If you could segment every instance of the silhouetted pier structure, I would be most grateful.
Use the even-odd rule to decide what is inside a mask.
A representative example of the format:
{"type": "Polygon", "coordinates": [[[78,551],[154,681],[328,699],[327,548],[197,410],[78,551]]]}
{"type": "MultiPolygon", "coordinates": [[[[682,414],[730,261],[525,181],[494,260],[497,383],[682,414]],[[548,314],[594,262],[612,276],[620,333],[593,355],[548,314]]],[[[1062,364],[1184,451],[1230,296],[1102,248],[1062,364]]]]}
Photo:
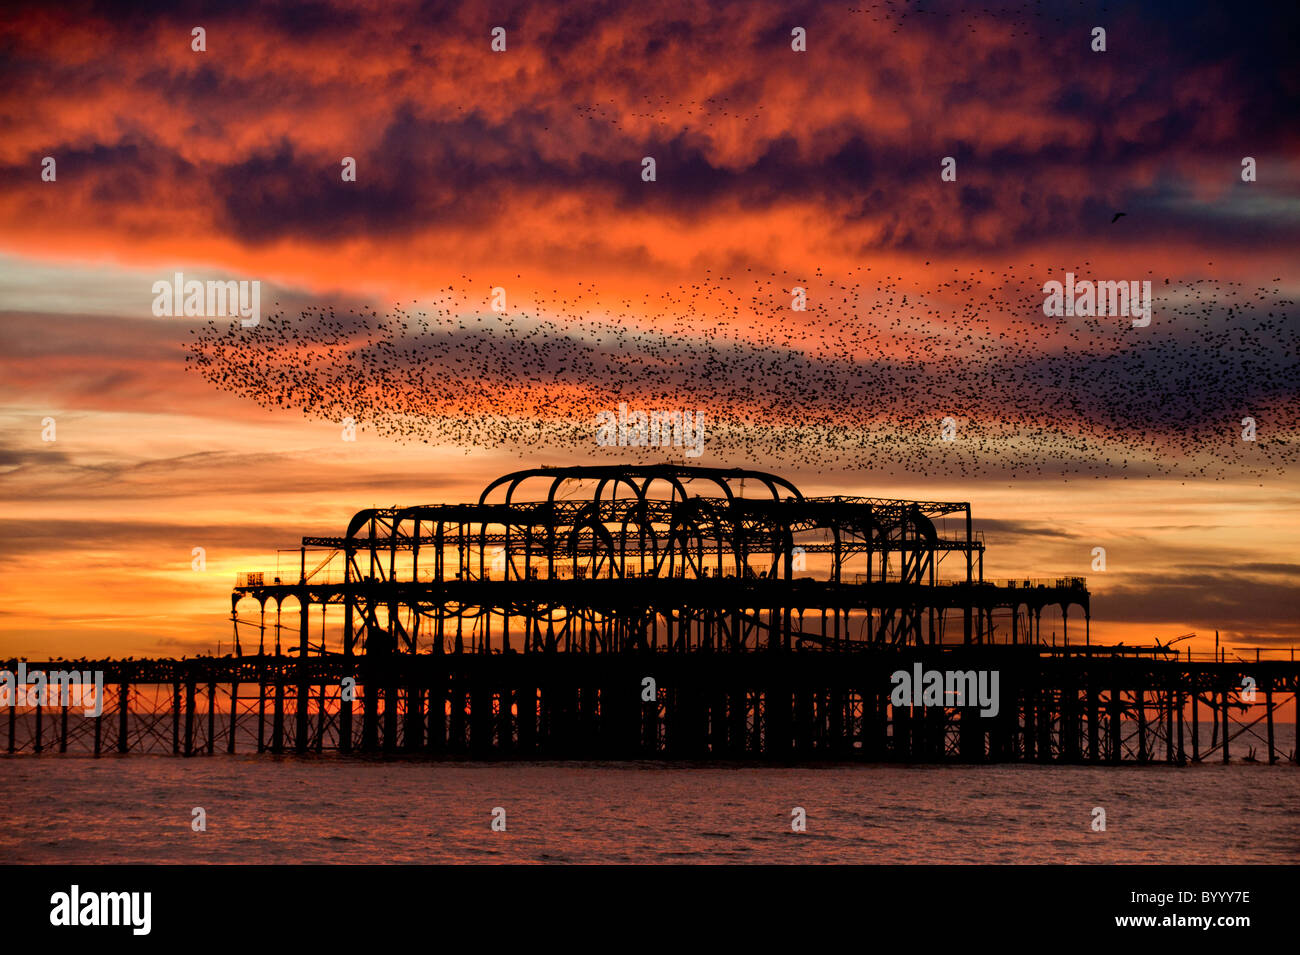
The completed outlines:
{"type": "Polygon", "coordinates": [[[970,504],[845,497],[808,498],[780,477],[760,472],[662,466],[535,469],[507,475],[487,486],[477,503],[363,510],[340,538],[303,538],[296,580],[242,573],[232,596],[235,654],[194,659],[27,663],[27,669],[99,669],[107,685],[104,714],[84,718],[66,706],[9,708],[6,751],[407,753],[492,758],[624,758],[1124,762],[1229,760],[1234,741],[1265,723],[1269,762],[1288,757],[1275,746],[1274,712],[1298,691],[1300,668],[1293,659],[1191,659],[1166,648],[1092,647],[1087,582],[1078,577],[992,581],[983,579],[984,541],[972,532],[970,504]],[[894,705],[892,673],[921,671],[998,675],[997,714],[945,694],[894,705]],[[1059,616],[1060,639],[1049,645],[1042,636],[1043,615],[1059,616]],[[237,612],[250,599],[258,605],[256,623],[237,612]],[[958,576],[939,575],[945,560],[958,576]]]}

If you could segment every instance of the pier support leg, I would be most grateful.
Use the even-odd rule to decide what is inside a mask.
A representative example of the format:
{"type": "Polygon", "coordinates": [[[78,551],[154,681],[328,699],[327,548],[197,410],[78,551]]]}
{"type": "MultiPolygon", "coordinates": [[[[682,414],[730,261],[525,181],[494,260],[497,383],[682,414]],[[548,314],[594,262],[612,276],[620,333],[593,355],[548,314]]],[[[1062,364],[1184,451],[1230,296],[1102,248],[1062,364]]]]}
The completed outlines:
{"type": "MultiPolygon", "coordinates": [[[[982,762],[984,757],[984,731],[980,722],[982,718],[975,707],[962,707],[955,712],[958,725],[958,754],[961,762],[982,762]]],[[[999,758],[998,748],[995,744],[992,748],[991,758],[995,761],[999,758]]]]}
{"type": "Polygon", "coordinates": [[[173,685],[172,716],[172,749],[173,755],[179,755],[181,751],[180,744],[181,691],[181,685],[178,679],[173,685]]]}
{"type": "MultiPolygon", "coordinates": [[[[442,752],[446,744],[447,709],[446,672],[442,664],[442,656],[438,655],[439,666],[433,672],[428,693],[427,710],[428,718],[427,747],[432,752],[442,752]]],[[[521,690],[520,719],[521,744],[525,727],[524,702],[524,695],[521,690]]],[[[534,705],[532,725],[535,729],[535,690],[533,696],[534,705]]]]}
{"type": "Polygon", "coordinates": [[[265,719],[266,685],[264,674],[259,674],[258,693],[258,714],[257,753],[265,753],[265,719]]]}
{"type": "Polygon", "coordinates": [[[1080,763],[1080,744],[1079,693],[1072,679],[1068,679],[1066,687],[1062,690],[1062,710],[1061,714],[1063,743],[1062,747],[1065,762],[1080,763]]]}
{"type": "Polygon", "coordinates": [[[1192,690],[1192,723],[1191,727],[1192,745],[1192,762],[1200,762],[1199,745],[1199,726],[1198,695],[1194,678],[1190,681],[1192,690]]]}
{"type": "Polygon", "coordinates": [[[318,707],[318,721],[315,736],[315,749],[317,753],[322,752],[327,722],[326,686],[323,681],[319,686],[318,707]]]}
{"type": "Polygon", "coordinates": [[[295,709],[294,752],[301,754],[307,751],[309,743],[309,722],[311,699],[311,688],[306,679],[305,673],[301,673],[295,689],[295,709]]]}
{"type": "Polygon", "coordinates": [[[1221,706],[1222,720],[1223,744],[1222,746],[1223,762],[1226,764],[1230,762],[1229,744],[1229,709],[1228,692],[1226,688],[1222,691],[1222,708],[1221,706]]]}
{"type": "Polygon", "coordinates": [[[206,751],[208,755],[212,755],[214,751],[215,737],[215,708],[214,704],[215,696],[215,683],[209,682],[208,686],[207,733],[207,740],[206,751]]]}
{"type": "Polygon", "coordinates": [[[1053,757],[1053,752],[1051,736],[1052,728],[1052,692],[1045,689],[1038,694],[1038,714],[1036,719],[1038,735],[1037,758],[1039,762],[1050,762],[1053,757]]]}
{"type": "Polygon", "coordinates": [[[232,681],[230,692],[230,703],[229,726],[227,745],[226,752],[234,754],[237,724],[238,683],[232,681]]]}
{"type": "MultiPolygon", "coordinates": [[[[424,714],[425,698],[424,689],[413,682],[406,687],[406,716],[403,737],[403,750],[414,751],[423,747],[424,714]]],[[[502,713],[508,717],[509,708],[508,702],[503,699],[502,713]]]]}
{"type": "Polygon", "coordinates": [[[275,694],[273,704],[272,731],[271,752],[275,754],[283,753],[284,746],[284,714],[285,686],[282,674],[277,672],[275,679],[275,694]]]}
{"type": "Polygon", "coordinates": [[[911,715],[907,706],[892,706],[893,758],[900,761],[908,761],[911,757],[911,715]]]}
{"type": "Polygon", "coordinates": [[[1146,708],[1143,688],[1140,685],[1135,694],[1135,709],[1137,713],[1138,721],[1138,762],[1144,764],[1148,761],[1147,740],[1147,727],[1146,708]]]}
{"type": "Polygon", "coordinates": [[[369,753],[378,749],[379,738],[378,689],[378,682],[373,666],[368,666],[365,672],[365,681],[362,712],[362,734],[361,751],[369,753]]]}
{"type": "Polygon", "coordinates": [[[129,687],[125,681],[119,684],[119,699],[118,712],[119,722],[117,748],[119,755],[128,752],[129,687]]]}
{"type": "Polygon", "coordinates": [[[1023,710],[1024,716],[1022,754],[1025,761],[1031,761],[1035,759],[1036,753],[1036,731],[1035,727],[1036,701],[1036,692],[1030,684],[1023,696],[1023,710]]]}
{"type": "Polygon", "coordinates": [[[448,748],[455,753],[463,753],[465,749],[466,738],[465,717],[465,691],[463,681],[459,670],[450,678],[450,704],[448,748]]]}
{"type": "Polygon", "coordinates": [[[1108,703],[1108,723],[1110,739],[1109,744],[1109,763],[1118,765],[1122,761],[1122,692],[1116,687],[1111,688],[1108,703]]]}
{"type": "MultiPolygon", "coordinates": [[[[491,754],[493,733],[492,694],[481,673],[471,677],[470,750],[473,755],[484,756],[491,754]]],[[[591,687],[583,687],[582,716],[587,717],[594,708],[595,689],[591,687]]],[[[584,745],[590,740],[589,722],[584,718],[582,736],[584,745]]]]}
{"type": "Polygon", "coordinates": [[[184,755],[188,757],[193,755],[196,686],[192,680],[186,680],[185,715],[184,755]]]}
{"type": "Polygon", "coordinates": [[[1184,738],[1184,721],[1183,717],[1185,706],[1185,697],[1184,690],[1180,688],[1177,693],[1176,706],[1177,734],[1177,761],[1179,765],[1185,765],[1187,761],[1184,738]]]}
{"type": "MultiPolygon", "coordinates": [[[[516,691],[516,713],[518,748],[521,754],[532,754],[536,747],[537,723],[537,689],[529,681],[516,691]]],[[[438,700],[439,711],[438,716],[440,726],[443,720],[441,694],[438,700]]],[[[649,708],[652,720],[655,703],[649,703],[642,706],[644,720],[644,709],[649,708]]],[[[642,740],[643,749],[646,741],[642,740]]]]}
{"type": "Polygon", "coordinates": [[[1087,754],[1088,762],[1099,762],[1100,754],[1099,695],[1096,686],[1096,678],[1094,674],[1088,674],[1087,700],[1088,739],[1087,754]]]}
{"type": "Polygon", "coordinates": [[[743,685],[733,685],[728,694],[728,752],[737,758],[744,755],[747,743],[747,718],[748,695],[743,685]]]}
{"type": "Polygon", "coordinates": [[[1174,763],[1174,692],[1172,687],[1168,687],[1164,694],[1166,709],[1165,731],[1166,743],[1166,763],[1170,764],[1174,763]]]}
{"type": "Polygon", "coordinates": [[[1271,677],[1265,687],[1266,722],[1268,751],[1268,761],[1271,766],[1276,763],[1273,703],[1273,695],[1271,677]]]}
{"type": "Polygon", "coordinates": [[[298,598],[300,605],[300,629],[299,656],[297,670],[297,685],[295,699],[295,735],[294,748],[297,753],[305,753],[308,745],[310,698],[310,687],[308,675],[309,631],[310,601],[307,593],[299,593],[298,598]]]}
{"type": "MultiPolygon", "coordinates": [[[[345,669],[342,680],[354,679],[351,685],[343,681],[340,685],[339,721],[339,739],[338,743],[340,752],[344,754],[351,754],[353,746],[353,701],[357,684],[353,667],[349,665],[345,669]]],[[[345,659],[348,664],[352,663],[352,659],[349,655],[345,659]]]]}

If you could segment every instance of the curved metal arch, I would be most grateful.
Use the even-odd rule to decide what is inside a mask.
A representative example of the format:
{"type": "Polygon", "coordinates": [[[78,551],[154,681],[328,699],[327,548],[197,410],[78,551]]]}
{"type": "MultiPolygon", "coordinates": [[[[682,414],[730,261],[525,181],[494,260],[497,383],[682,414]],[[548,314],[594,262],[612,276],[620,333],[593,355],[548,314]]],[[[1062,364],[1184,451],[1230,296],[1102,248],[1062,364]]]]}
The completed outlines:
{"type": "MultiPolygon", "coordinates": [[[[703,513],[702,497],[675,499],[669,502],[665,536],[668,542],[662,555],[655,551],[653,563],[656,577],[666,561],[668,576],[673,574],[673,555],[680,550],[683,568],[693,563],[701,570],[704,562],[702,554],[704,533],[700,517],[703,513]],[[696,542],[696,556],[692,558],[689,545],[691,541],[696,542]]],[[[714,521],[715,536],[721,546],[721,537],[716,528],[718,522],[714,521]]]]}
{"type": "Polygon", "coordinates": [[[486,504],[490,494],[498,488],[507,486],[506,503],[510,503],[520,484],[529,478],[542,477],[550,478],[552,482],[551,499],[560,484],[573,480],[607,480],[620,478],[675,479],[679,486],[682,480],[711,480],[731,501],[735,496],[728,482],[735,480],[755,480],[767,487],[774,500],[781,500],[777,487],[787,490],[794,499],[802,501],[804,496],[794,484],[777,475],[762,471],[740,468],[695,468],[676,465],[660,464],[639,466],[613,465],[589,465],[531,468],[509,473],[493,480],[481,492],[478,504],[486,504]]]}
{"type": "Polygon", "coordinates": [[[357,512],[350,521],[345,536],[350,539],[355,537],[357,532],[361,527],[379,514],[384,513],[384,509],[378,508],[368,508],[357,512]]]}
{"type": "MultiPolygon", "coordinates": [[[[611,568],[615,565],[617,550],[612,535],[599,518],[599,505],[594,501],[589,505],[590,511],[585,507],[579,512],[569,533],[566,547],[576,568],[579,536],[582,530],[590,528],[594,540],[602,541],[606,546],[611,568]]],[[[598,550],[593,546],[592,560],[594,566],[598,566],[598,550]]],[[[624,568],[619,566],[619,577],[624,576],[624,568]]]]}
{"type": "MultiPolygon", "coordinates": [[[[619,554],[624,576],[626,576],[626,569],[628,534],[629,527],[636,526],[638,533],[637,542],[638,550],[644,561],[647,539],[650,545],[650,558],[652,566],[658,567],[659,538],[655,531],[647,502],[644,498],[624,517],[620,527],[619,554]]],[[[644,574],[644,562],[641,570],[644,574]]]]}
{"type": "MultiPolygon", "coordinates": [[[[628,484],[640,505],[644,507],[646,500],[644,487],[638,487],[629,474],[621,473],[614,475],[601,477],[592,496],[592,501],[599,507],[605,487],[612,481],[614,485],[613,495],[610,499],[611,503],[617,500],[617,489],[620,484],[628,484]]],[[[562,482],[558,481],[552,484],[552,496],[562,482]]]]}
{"type": "MultiPolygon", "coordinates": [[[[640,490],[644,500],[652,483],[658,480],[662,480],[672,484],[676,491],[680,492],[681,501],[688,500],[689,497],[684,486],[675,473],[661,477],[655,476],[646,477],[640,490]]],[[[674,499],[670,498],[670,503],[674,499]]]]}
{"type": "Polygon", "coordinates": [[[908,520],[918,533],[924,536],[929,543],[933,545],[938,536],[937,529],[933,521],[921,512],[920,508],[914,503],[909,509],[906,516],[908,520]]]}

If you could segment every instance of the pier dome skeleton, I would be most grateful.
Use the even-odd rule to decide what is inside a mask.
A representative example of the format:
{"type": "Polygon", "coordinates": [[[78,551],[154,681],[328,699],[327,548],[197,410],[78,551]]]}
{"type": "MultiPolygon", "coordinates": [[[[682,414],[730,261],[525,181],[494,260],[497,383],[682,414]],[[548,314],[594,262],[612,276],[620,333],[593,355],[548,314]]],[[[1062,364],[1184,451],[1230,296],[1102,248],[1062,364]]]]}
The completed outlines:
{"type": "Polygon", "coordinates": [[[246,595],[264,603],[295,595],[302,605],[342,603],[345,617],[341,653],[588,652],[795,649],[982,643],[994,635],[993,611],[1009,612],[1005,643],[1030,641],[1033,621],[1047,605],[1089,608],[1086,584],[1078,577],[992,583],[983,579],[983,539],[972,532],[970,504],[843,496],[806,497],[792,482],[764,471],[663,465],[546,467],[515,471],[489,483],[475,503],[373,508],[356,513],[342,538],[303,538],[301,578],[297,583],[267,586],[259,575],[245,575],[232,596],[232,611],[246,595]],[[320,583],[306,571],[308,550],[329,550],[319,568],[342,561],[341,580],[320,583]],[[953,611],[962,619],[955,635],[946,625],[953,611]]]}
{"type": "MultiPolygon", "coordinates": [[[[1082,577],[994,582],[983,579],[983,538],[973,532],[970,504],[845,496],[809,497],[783,477],[757,470],[659,464],[543,467],[515,471],[489,483],[474,503],[368,508],[355,514],[342,537],[303,537],[300,581],[267,586],[264,575],[243,575],[231,598],[237,633],[239,601],[252,596],[262,608],[294,597],[302,611],[298,660],[330,662],[364,685],[361,748],[390,747],[396,739],[436,739],[449,746],[489,738],[530,752],[547,729],[568,720],[608,720],[622,753],[638,751],[633,738],[664,733],[667,694],[709,710],[702,679],[714,686],[768,680],[798,666],[832,667],[835,681],[860,682],[899,653],[941,653],[1006,643],[1034,653],[1045,607],[1083,607],[1086,631],[1090,600],[1082,577]],[[341,637],[312,643],[308,622],[312,605],[342,610],[341,637]],[[510,687],[469,686],[484,666],[511,671],[510,687]],[[662,687],[646,670],[673,667],[696,689],[662,687]],[[309,574],[307,551],[327,552],[309,574]],[[638,698],[655,712],[637,717],[638,698]]],[[[760,710],[781,721],[765,690],[733,686],[723,706],[734,748],[768,751],[752,734],[760,710]]],[[[862,722],[880,699],[855,684],[814,707],[832,722],[862,722]]],[[[337,712],[340,746],[353,745],[351,702],[337,712]]]]}

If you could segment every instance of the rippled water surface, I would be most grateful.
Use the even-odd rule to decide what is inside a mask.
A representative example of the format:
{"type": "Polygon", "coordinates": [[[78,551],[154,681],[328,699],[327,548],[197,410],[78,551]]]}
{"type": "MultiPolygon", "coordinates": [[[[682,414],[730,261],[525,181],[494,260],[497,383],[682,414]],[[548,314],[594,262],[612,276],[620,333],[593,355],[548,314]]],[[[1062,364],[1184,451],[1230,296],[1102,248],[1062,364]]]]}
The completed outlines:
{"type": "Polygon", "coordinates": [[[846,765],[787,768],[649,763],[537,763],[491,764],[254,756],[124,757],[21,756],[0,760],[0,860],[7,862],[617,862],[883,862],[1294,863],[1300,860],[1300,767],[1239,764],[1186,767],[962,766],[919,767],[846,765]],[[807,832],[790,831],[795,806],[806,811],[807,832]],[[207,831],[191,830],[193,807],[206,810],[207,831]],[[1091,829],[1094,806],[1106,810],[1106,832],[1091,829]],[[491,831],[492,813],[505,809],[506,831],[491,831]]]}

